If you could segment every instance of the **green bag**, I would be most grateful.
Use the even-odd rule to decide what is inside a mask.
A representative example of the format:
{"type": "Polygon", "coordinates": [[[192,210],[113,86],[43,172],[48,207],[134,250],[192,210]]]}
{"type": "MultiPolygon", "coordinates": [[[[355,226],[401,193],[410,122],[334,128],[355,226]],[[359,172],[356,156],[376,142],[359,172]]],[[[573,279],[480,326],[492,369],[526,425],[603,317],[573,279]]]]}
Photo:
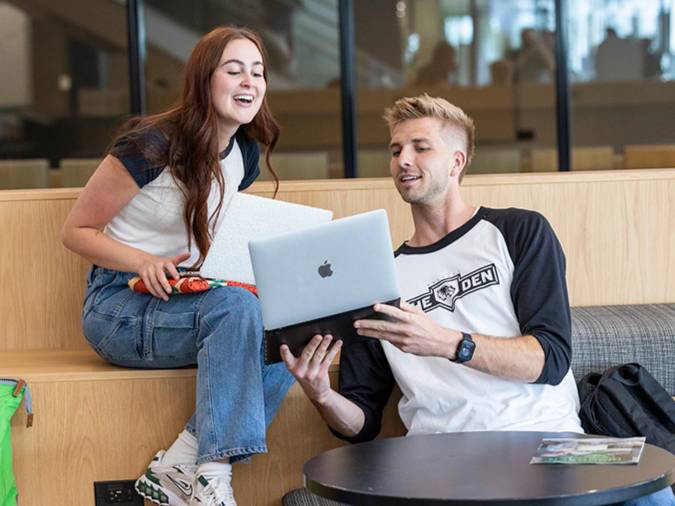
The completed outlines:
{"type": "Polygon", "coordinates": [[[25,407],[28,414],[27,421],[27,427],[31,427],[33,419],[31,398],[29,389],[24,380],[4,379],[0,378],[0,506],[17,506],[17,491],[15,479],[13,472],[10,431],[10,422],[13,415],[25,396],[25,407]]]}

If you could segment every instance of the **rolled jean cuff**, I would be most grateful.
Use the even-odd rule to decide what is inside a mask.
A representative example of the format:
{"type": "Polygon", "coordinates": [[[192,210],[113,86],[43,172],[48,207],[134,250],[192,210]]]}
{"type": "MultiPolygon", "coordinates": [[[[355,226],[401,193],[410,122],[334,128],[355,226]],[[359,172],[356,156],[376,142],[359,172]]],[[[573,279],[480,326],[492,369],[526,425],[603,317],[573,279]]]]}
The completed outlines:
{"type": "Polygon", "coordinates": [[[230,463],[241,462],[248,462],[253,455],[264,453],[268,452],[266,444],[255,446],[251,446],[235,448],[231,448],[226,450],[221,450],[205,455],[198,456],[197,465],[210,462],[221,460],[229,457],[230,463]]]}

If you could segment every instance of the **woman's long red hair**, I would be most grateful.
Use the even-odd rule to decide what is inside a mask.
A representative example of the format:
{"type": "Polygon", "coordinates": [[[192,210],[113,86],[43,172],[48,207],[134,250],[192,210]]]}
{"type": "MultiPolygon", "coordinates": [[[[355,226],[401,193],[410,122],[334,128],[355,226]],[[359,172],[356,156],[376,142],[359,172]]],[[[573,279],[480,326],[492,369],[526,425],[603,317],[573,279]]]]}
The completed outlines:
{"type": "MultiPolygon", "coordinates": [[[[263,57],[265,82],[268,82],[267,65],[268,58],[260,37],[250,29],[228,26],[214,29],[199,40],[186,64],[183,91],[178,105],[165,112],[144,118],[133,118],[122,127],[116,138],[123,136],[129,140],[128,149],[141,151],[149,163],[149,167],[168,167],[185,195],[184,220],[187,228],[188,244],[191,248],[193,236],[200,253],[198,261],[192,268],[200,267],[210,247],[212,238],[212,226],[221,210],[225,186],[219,159],[218,126],[218,116],[212,102],[211,78],[218,66],[224,50],[228,43],[237,39],[247,39],[254,43],[263,57]],[[221,199],[216,209],[209,215],[208,198],[213,178],[218,182],[221,199]],[[146,140],[152,137],[143,134],[158,128],[167,143],[162,146],[146,140]]],[[[244,134],[267,147],[265,157],[278,191],[278,177],[270,162],[270,156],[278,140],[280,129],[270,110],[266,95],[259,111],[251,122],[240,127],[244,134]]]]}

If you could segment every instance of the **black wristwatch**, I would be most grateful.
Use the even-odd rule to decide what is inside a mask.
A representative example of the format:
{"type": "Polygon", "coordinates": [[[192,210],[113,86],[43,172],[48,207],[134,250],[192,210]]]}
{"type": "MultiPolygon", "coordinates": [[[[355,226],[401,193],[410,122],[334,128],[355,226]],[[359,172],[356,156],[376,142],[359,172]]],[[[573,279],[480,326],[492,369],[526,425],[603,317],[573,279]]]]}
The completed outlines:
{"type": "Polygon", "coordinates": [[[472,359],[475,349],[476,345],[472,338],[470,334],[462,332],[462,338],[458,345],[454,359],[449,359],[453,362],[460,363],[464,363],[469,361],[472,359]]]}

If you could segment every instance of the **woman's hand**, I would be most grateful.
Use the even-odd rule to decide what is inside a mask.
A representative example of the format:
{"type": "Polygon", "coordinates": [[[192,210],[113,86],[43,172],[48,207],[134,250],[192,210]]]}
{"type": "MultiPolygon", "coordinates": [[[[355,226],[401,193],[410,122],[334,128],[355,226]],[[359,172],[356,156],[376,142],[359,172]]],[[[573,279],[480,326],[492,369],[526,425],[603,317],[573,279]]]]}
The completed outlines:
{"type": "Polygon", "coordinates": [[[180,276],[176,266],[190,257],[190,253],[184,253],[169,257],[162,257],[145,253],[141,258],[137,271],[148,290],[154,296],[162,299],[167,302],[169,297],[172,292],[172,288],[168,281],[167,274],[177,280],[180,276]]]}
{"type": "Polygon", "coordinates": [[[315,403],[321,404],[331,390],[328,369],[341,347],[342,341],[338,340],[331,347],[332,336],[315,335],[303,350],[300,356],[296,358],[291,352],[287,345],[282,345],[280,351],[287,368],[300,384],[308,398],[315,403]]]}

